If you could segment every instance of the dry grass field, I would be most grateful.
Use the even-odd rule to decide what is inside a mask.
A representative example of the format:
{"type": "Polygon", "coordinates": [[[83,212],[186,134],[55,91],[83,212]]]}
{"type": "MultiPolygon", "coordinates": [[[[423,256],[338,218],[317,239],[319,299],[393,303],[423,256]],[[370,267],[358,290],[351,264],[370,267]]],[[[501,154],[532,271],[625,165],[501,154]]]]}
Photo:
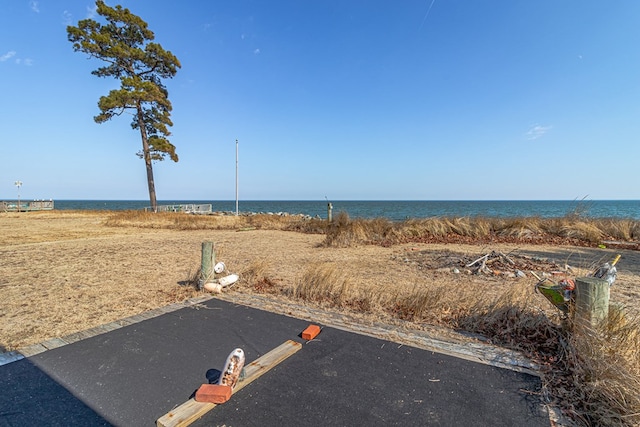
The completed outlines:
{"type": "Polygon", "coordinates": [[[410,221],[398,227],[385,220],[353,221],[341,214],[332,225],[291,217],[200,216],[176,214],[53,211],[24,213],[0,213],[0,351],[7,351],[93,327],[202,294],[194,286],[199,272],[202,242],[213,241],[218,259],[226,264],[227,272],[240,274],[240,281],[225,292],[258,293],[276,299],[341,310],[379,321],[406,321],[418,329],[428,324],[483,334],[490,342],[522,351],[545,367],[545,398],[562,409],[567,416],[584,425],[636,425],[640,424],[638,306],[640,291],[640,252],[631,249],[638,239],[637,223],[545,222],[541,220],[440,220],[410,221]],[[571,276],[588,275],[594,268],[621,253],[617,280],[611,291],[612,308],[607,329],[578,341],[568,333],[559,312],[533,289],[537,281],[530,272],[542,273],[563,272],[571,276]],[[493,254],[485,272],[466,266],[485,254],[493,254]],[[626,242],[613,249],[601,247],[606,239],[626,242]],[[514,270],[524,271],[526,277],[515,277],[514,270]]]}

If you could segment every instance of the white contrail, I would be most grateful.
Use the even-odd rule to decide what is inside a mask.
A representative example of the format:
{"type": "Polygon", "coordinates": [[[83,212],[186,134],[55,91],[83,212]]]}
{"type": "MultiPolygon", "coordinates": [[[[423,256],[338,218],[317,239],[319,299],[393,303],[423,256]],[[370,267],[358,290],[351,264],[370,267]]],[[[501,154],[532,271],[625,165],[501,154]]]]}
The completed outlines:
{"type": "Polygon", "coordinates": [[[430,5],[423,19],[423,20],[419,29],[419,31],[421,30],[429,14],[435,2],[435,0],[432,0],[430,5]]]}

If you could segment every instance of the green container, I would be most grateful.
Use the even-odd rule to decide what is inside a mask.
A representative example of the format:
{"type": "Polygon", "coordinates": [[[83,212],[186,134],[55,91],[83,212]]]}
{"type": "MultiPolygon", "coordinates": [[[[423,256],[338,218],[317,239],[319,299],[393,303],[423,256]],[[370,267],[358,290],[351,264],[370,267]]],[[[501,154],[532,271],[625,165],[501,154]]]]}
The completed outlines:
{"type": "Polygon", "coordinates": [[[536,285],[536,289],[553,305],[564,313],[569,313],[569,308],[568,301],[565,300],[564,295],[564,289],[562,286],[554,284],[547,284],[544,282],[536,285]]]}

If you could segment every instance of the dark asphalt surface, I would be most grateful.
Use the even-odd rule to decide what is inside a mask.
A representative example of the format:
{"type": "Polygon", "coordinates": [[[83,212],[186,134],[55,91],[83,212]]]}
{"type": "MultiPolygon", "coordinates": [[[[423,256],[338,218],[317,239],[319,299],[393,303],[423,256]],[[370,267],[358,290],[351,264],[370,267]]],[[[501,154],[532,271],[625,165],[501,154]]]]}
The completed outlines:
{"type": "MultiPolygon", "coordinates": [[[[215,408],[193,425],[260,426],[411,426],[430,425],[453,426],[550,426],[549,418],[536,395],[541,386],[537,377],[336,329],[326,327],[316,339],[305,344],[301,350],[234,395],[230,401],[215,408]]],[[[309,322],[213,299],[200,305],[207,308],[186,308],[42,353],[0,367],[0,426],[153,426],[158,418],[188,399],[200,385],[215,377],[230,352],[237,347],[243,348],[248,364],[289,339],[304,342],[299,336],[309,322]]]]}

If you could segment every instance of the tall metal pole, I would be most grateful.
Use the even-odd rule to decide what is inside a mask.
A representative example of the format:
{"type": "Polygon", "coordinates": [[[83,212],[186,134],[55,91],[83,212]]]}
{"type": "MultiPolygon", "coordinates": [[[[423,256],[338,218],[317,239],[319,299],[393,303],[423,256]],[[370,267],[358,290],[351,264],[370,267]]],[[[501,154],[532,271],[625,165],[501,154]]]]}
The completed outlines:
{"type": "Polygon", "coordinates": [[[17,209],[19,213],[21,211],[20,196],[20,187],[22,186],[22,182],[18,180],[19,181],[15,181],[15,185],[17,186],[18,192],[18,200],[17,209]]]}
{"type": "Polygon", "coordinates": [[[238,141],[236,138],[236,215],[237,217],[239,213],[238,208],[238,141]]]}

